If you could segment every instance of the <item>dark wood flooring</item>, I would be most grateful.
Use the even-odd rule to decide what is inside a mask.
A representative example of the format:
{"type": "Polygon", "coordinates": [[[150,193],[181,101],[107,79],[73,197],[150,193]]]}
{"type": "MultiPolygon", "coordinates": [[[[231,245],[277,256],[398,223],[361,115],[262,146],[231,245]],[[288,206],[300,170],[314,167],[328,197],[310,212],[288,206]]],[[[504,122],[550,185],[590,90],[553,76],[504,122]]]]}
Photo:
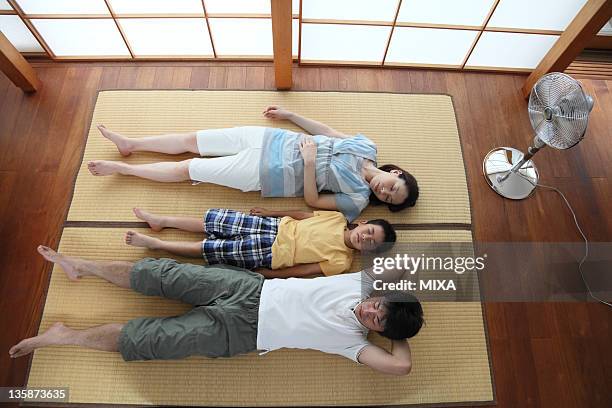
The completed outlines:
{"type": "MultiPolygon", "coordinates": [[[[56,248],[67,209],[71,182],[77,168],[85,131],[97,89],[119,88],[193,88],[274,89],[273,66],[266,63],[67,63],[33,62],[44,86],[36,95],[25,95],[0,75],[0,305],[0,386],[22,386],[26,378],[28,359],[9,360],[8,348],[19,340],[36,333],[48,280],[49,268],[35,252],[36,245],[43,243],[56,248]]],[[[294,71],[294,90],[312,90],[387,91],[421,93],[446,93],[453,96],[465,155],[472,200],[475,237],[478,241],[579,241],[580,237],[563,203],[554,192],[540,191],[529,200],[518,202],[503,200],[488,189],[481,175],[481,159],[493,146],[508,145],[524,148],[532,140],[532,131],[520,89],[526,77],[517,75],[388,69],[296,67],[294,71]]],[[[499,407],[612,407],[611,308],[595,303],[487,303],[486,310],[498,403],[499,407]]],[[[536,157],[544,182],[561,188],[573,205],[585,232],[592,241],[612,241],[612,138],[612,80],[584,80],[584,85],[595,101],[586,139],[575,148],[564,152],[548,149],[536,157]]]]}

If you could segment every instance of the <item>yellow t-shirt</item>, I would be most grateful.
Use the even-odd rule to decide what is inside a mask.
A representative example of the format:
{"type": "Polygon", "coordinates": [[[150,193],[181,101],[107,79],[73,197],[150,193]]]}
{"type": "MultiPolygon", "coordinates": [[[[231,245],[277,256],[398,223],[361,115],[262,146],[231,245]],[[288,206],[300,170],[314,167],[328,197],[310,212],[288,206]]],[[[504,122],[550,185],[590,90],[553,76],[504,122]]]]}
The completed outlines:
{"type": "Polygon", "coordinates": [[[319,263],[322,271],[325,275],[339,274],[348,270],[352,262],[353,249],[346,246],[344,242],[344,232],[347,222],[343,214],[335,211],[315,211],[314,216],[303,220],[296,220],[290,217],[283,217],[279,224],[277,236],[272,246],[272,269],[289,267],[299,264],[319,263]]]}

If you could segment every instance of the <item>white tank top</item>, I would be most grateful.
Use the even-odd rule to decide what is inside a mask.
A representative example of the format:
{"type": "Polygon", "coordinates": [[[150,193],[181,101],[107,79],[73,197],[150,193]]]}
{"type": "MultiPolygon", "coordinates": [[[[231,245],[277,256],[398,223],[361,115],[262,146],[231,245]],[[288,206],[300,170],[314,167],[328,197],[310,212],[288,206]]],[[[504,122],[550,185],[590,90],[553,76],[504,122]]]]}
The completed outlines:
{"type": "Polygon", "coordinates": [[[265,280],[262,290],[259,308],[257,346],[259,350],[270,351],[283,348],[312,349],[343,356],[356,361],[361,350],[369,343],[367,339],[368,330],[358,320],[352,309],[369,295],[366,289],[372,285],[364,285],[362,291],[362,272],[354,273],[309,279],[297,278],[265,280]]]}

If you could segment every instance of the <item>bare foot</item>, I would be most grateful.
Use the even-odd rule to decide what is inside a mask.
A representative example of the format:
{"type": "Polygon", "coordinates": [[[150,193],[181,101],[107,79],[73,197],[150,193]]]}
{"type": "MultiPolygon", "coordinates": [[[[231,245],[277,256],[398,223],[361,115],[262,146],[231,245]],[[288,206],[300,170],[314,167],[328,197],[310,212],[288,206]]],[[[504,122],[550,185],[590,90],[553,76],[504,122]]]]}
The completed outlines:
{"type": "Polygon", "coordinates": [[[56,252],[50,248],[42,245],[37,247],[38,252],[48,261],[54,263],[58,263],[62,268],[66,274],[69,279],[75,281],[79,279],[83,276],[78,271],[78,261],[74,259],[56,252]]]}
{"type": "Polygon", "coordinates": [[[133,146],[130,139],[118,133],[112,131],[107,128],[103,125],[98,125],[97,127],[104,137],[108,139],[114,143],[122,156],[129,156],[132,152],[133,146]]]}
{"type": "Polygon", "coordinates": [[[91,174],[95,176],[105,176],[114,174],[119,172],[119,167],[121,162],[108,161],[104,160],[96,160],[88,162],[88,168],[91,174]]]}
{"type": "Polygon", "coordinates": [[[148,223],[151,229],[155,231],[161,231],[164,227],[162,223],[162,217],[153,214],[143,210],[139,208],[133,208],[133,211],[136,217],[148,223]]]}
{"type": "Polygon", "coordinates": [[[63,323],[59,322],[54,324],[42,334],[37,336],[25,339],[10,348],[9,352],[10,358],[15,358],[27,355],[31,353],[38,348],[53,345],[65,344],[64,341],[70,329],[68,329],[63,323]]]}
{"type": "Polygon", "coordinates": [[[159,240],[157,238],[151,237],[131,230],[126,233],[125,238],[125,242],[129,245],[138,247],[142,247],[150,249],[157,249],[159,240]]]}

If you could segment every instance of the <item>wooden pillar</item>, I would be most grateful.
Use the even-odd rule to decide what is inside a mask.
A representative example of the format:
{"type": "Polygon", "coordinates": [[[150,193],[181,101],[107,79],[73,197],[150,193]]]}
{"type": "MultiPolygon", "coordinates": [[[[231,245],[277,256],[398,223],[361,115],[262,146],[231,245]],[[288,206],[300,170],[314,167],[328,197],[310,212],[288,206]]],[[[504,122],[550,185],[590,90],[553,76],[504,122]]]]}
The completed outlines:
{"type": "Polygon", "coordinates": [[[25,92],[35,92],[40,86],[40,82],[33,68],[13,45],[9,41],[1,31],[0,34],[0,70],[17,86],[25,92]]]}
{"type": "Polygon", "coordinates": [[[271,0],[271,12],[272,20],[273,42],[274,63],[275,71],[275,83],[278,90],[290,89],[292,85],[292,0],[271,0]]]}
{"type": "Polygon", "coordinates": [[[558,40],[540,62],[539,64],[527,79],[522,89],[523,95],[527,98],[530,93],[532,88],[540,77],[550,72],[560,72],[564,71],[594,37],[612,16],[612,0],[588,0],[587,2],[562,34],[558,40]]]}

